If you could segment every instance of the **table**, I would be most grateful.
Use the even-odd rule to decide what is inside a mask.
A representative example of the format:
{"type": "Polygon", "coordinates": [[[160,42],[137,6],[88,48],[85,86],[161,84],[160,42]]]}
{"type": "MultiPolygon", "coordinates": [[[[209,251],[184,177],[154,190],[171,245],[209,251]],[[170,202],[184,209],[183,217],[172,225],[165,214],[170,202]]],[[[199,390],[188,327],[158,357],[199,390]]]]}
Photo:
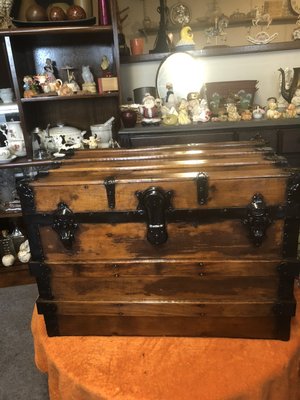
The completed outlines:
{"type": "MultiPolygon", "coordinates": [[[[32,319],[32,329],[35,351],[35,361],[39,370],[48,374],[50,400],[204,400],[300,400],[300,306],[296,309],[298,314],[293,318],[291,338],[287,343],[282,341],[208,338],[122,337],[48,337],[43,318],[34,308],[32,319]]],[[[300,289],[296,287],[295,292],[299,305],[300,303],[300,289]]]]}

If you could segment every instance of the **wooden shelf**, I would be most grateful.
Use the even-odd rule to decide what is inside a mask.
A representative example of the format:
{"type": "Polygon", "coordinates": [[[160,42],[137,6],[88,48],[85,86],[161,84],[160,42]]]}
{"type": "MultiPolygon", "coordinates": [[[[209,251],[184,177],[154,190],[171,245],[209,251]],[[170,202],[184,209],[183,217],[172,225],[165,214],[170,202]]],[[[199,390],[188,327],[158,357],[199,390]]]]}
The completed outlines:
{"type": "Polygon", "coordinates": [[[36,96],[29,98],[21,98],[21,102],[24,103],[38,102],[45,101],[59,101],[74,100],[78,100],[96,98],[117,97],[119,96],[119,92],[106,92],[108,93],[98,94],[100,93],[94,94],[88,94],[80,95],[82,94],[67,96],[60,96],[56,95],[48,96],[40,95],[42,96],[36,96]]]}
{"type": "Polygon", "coordinates": [[[72,26],[38,27],[15,28],[7,29],[0,30],[0,36],[16,36],[23,35],[21,36],[28,35],[43,35],[47,34],[56,35],[82,33],[112,33],[113,29],[111,25],[104,26],[94,25],[92,26],[72,26]]]}
{"type": "MultiPolygon", "coordinates": [[[[224,56],[244,54],[249,54],[269,52],[280,51],[292,50],[296,50],[300,49],[300,40],[294,40],[296,41],[285,42],[281,42],[257,45],[233,46],[234,47],[226,46],[213,46],[205,48],[198,50],[189,51],[188,53],[196,57],[207,57],[224,56]]],[[[134,56],[125,56],[121,57],[121,64],[134,63],[145,62],[158,61],[162,60],[171,53],[156,53],[154,54],[146,54],[134,56]]]]}
{"type": "Polygon", "coordinates": [[[28,264],[17,264],[10,267],[6,267],[0,266],[0,288],[2,288],[12,286],[28,284],[32,284],[35,283],[35,278],[31,276],[28,268],[28,264]]]}
{"type": "Polygon", "coordinates": [[[0,211],[0,219],[11,218],[18,218],[22,217],[22,212],[20,211],[11,211],[7,212],[3,211],[0,211]]]}
{"type": "Polygon", "coordinates": [[[182,134],[190,132],[208,132],[218,130],[222,131],[226,130],[251,129],[268,128],[268,129],[292,127],[300,127],[300,118],[284,118],[276,120],[268,119],[245,121],[240,121],[232,122],[228,121],[224,122],[215,122],[197,123],[186,125],[166,126],[162,125],[158,126],[148,126],[137,125],[133,128],[124,128],[119,131],[120,136],[128,134],[135,135],[141,135],[149,133],[175,133],[182,134]]]}
{"type": "MultiPolygon", "coordinates": [[[[252,18],[246,18],[244,19],[229,19],[228,29],[238,27],[243,27],[247,28],[252,26],[252,18]]],[[[192,30],[201,30],[206,29],[213,26],[213,22],[206,19],[195,21],[189,24],[192,30]]],[[[289,24],[294,24],[297,20],[297,16],[289,16],[285,17],[272,18],[272,25],[289,24]]],[[[150,35],[157,34],[158,30],[158,25],[150,28],[140,28],[139,31],[140,33],[146,35],[144,36],[150,35]]],[[[170,32],[179,32],[180,27],[172,24],[170,24],[167,29],[170,32]]]]}

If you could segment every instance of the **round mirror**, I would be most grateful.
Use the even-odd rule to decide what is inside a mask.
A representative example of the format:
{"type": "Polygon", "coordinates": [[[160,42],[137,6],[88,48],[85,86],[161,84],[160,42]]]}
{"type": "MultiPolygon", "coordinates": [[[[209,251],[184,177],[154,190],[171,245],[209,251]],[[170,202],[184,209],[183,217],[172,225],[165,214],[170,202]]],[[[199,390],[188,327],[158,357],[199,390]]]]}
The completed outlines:
{"type": "Polygon", "coordinates": [[[203,72],[200,65],[194,57],[187,53],[181,52],[177,52],[170,55],[164,60],[161,63],[158,69],[156,77],[156,85],[158,96],[162,99],[166,99],[167,90],[167,86],[172,85],[174,93],[178,99],[183,98],[187,98],[188,93],[195,92],[200,92],[201,89],[204,82],[203,76],[203,72]]]}

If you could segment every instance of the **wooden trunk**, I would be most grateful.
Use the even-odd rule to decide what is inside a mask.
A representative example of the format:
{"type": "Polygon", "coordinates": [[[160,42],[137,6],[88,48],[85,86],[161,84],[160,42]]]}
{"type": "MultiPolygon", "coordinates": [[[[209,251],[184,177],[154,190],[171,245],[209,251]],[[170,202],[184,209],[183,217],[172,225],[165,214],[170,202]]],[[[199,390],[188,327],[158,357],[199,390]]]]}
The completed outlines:
{"type": "Polygon", "coordinates": [[[153,335],[261,338],[289,340],[290,322],[296,306],[293,294],[294,279],[299,273],[299,262],[297,258],[300,206],[300,174],[287,168],[285,160],[274,155],[271,149],[258,142],[226,142],[189,145],[165,146],[156,148],[80,151],[70,158],[54,164],[48,173],[41,174],[33,181],[22,182],[18,188],[28,229],[32,256],[29,269],[36,278],[39,290],[38,311],[44,316],[49,336],[64,335],[153,335]]]}

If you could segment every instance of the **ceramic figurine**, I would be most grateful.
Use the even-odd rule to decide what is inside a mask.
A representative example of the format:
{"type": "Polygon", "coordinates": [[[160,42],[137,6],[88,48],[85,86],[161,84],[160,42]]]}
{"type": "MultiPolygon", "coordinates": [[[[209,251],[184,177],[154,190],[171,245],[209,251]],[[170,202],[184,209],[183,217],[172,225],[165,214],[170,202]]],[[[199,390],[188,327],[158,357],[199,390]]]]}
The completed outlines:
{"type": "Polygon", "coordinates": [[[180,34],[180,39],[178,42],[177,41],[176,48],[180,48],[186,50],[194,50],[195,46],[195,43],[193,39],[193,34],[192,30],[189,26],[185,26],[181,29],[180,34]]]}
{"type": "Polygon", "coordinates": [[[228,119],[228,121],[236,122],[241,120],[241,117],[237,111],[237,107],[233,104],[229,104],[227,107],[228,119]]]}
{"type": "Polygon", "coordinates": [[[1,261],[2,261],[3,266],[8,267],[13,265],[15,260],[15,257],[11,254],[7,254],[3,256],[1,261]]]}
{"type": "Polygon", "coordinates": [[[297,107],[300,107],[300,87],[298,90],[297,88],[294,94],[294,95],[291,100],[291,104],[293,104],[297,107]]]}
{"type": "Polygon", "coordinates": [[[174,106],[175,107],[177,103],[177,99],[174,93],[173,89],[173,85],[171,82],[167,82],[166,85],[167,92],[166,93],[165,102],[164,102],[167,107],[170,108],[174,106]]]}
{"type": "Polygon", "coordinates": [[[258,104],[254,110],[253,110],[252,114],[254,119],[262,119],[265,113],[265,111],[262,107],[261,108],[258,104]]]}
{"type": "Polygon", "coordinates": [[[252,120],[252,114],[250,110],[244,110],[241,114],[241,119],[246,121],[251,120],[252,120]]]}
{"type": "Polygon", "coordinates": [[[36,83],[33,78],[32,76],[26,75],[28,76],[24,76],[23,80],[24,84],[23,83],[24,94],[23,92],[24,98],[30,98],[37,95],[39,93],[37,87],[36,83]]]}
{"type": "Polygon", "coordinates": [[[285,111],[284,116],[284,117],[289,118],[293,118],[297,117],[297,110],[296,105],[291,103],[292,104],[289,104],[285,111]]]}
{"type": "Polygon", "coordinates": [[[103,76],[107,76],[109,74],[110,62],[107,56],[105,55],[104,55],[101,60],[100,65],[101,70],[103,71],[103,76]]]}
{"type": "Polygon", "coordinates": [[[83,65],[82,68],[82,77],[84,81],[84,83],[94,83],[94,79],[93,75],[90,70],[90,67],[87,65],[83,65]]]}
{"type": "Polygon", "coordinates": [[[11,27],[12,25],[11,11],[13,6],[14,1],[12,0],[1,0],[0,3],[0,29],[6,29],[11,27]]]}
{"type": "Polygon", "coordinates": [[[143,116],[142,122],[145,124],[154,124],[159,122],[160,120],[158,113],[158,108],[156,104],[155,99],[153,96],[148,93],[146,93],[143,99],[142,104],[140,111],[143,116]]]}
{"type": "Polygon", "coordinates": [[[89,139],[83,139],[82,142],[88,145],[89,149],[97,149],[98,147],[98,143],[97,136],[90,136],[89,139]]]}
{"type": "Polygon", "coordinates": [[[181,125],[186,125],[191,123],[191,119],[189,118],[188,111],[188,101],[185,99],[181,99],[181,101],[178,107],[178,124],[181,125]]]}
{"type": "Polygon", "coordinates": [[[44,67],[45,74],[49,82],[55,82],[56,79],[55,72],[54,64],[50,58],[47,58],[46,61],[46,63],[44,67]]]}
{"type": "Polygon", "coordinates": [[[281,114],[278,110],[277,98],[272,97],[268,99],[268,108],[266,114],[267,119],[276,119],[280,118],[281,114]]]}
{"type": "Polygon", "coordinates": [[[188,100],[188,111],[191,118],[193,122],[199,122],[200,120],[200,112],[201,114],[200,102],[198,98],[190,98],[192,99],[188,100]]]}
{"type": "Polygon", "coordinates": [[[178,114],[177,112],[175,113],[170,113],[163,116],[162,119],[163,125],[172,126],[177,125],[178,123],[178,114]]]}
{"type": "Polygon", "coordinates": [[[25,240],[20,246],[19,251],[17,255],[20,262],[25,263],[26,263],[30,260],[31,256],[29,244],[28,240],[25,240]]]}

